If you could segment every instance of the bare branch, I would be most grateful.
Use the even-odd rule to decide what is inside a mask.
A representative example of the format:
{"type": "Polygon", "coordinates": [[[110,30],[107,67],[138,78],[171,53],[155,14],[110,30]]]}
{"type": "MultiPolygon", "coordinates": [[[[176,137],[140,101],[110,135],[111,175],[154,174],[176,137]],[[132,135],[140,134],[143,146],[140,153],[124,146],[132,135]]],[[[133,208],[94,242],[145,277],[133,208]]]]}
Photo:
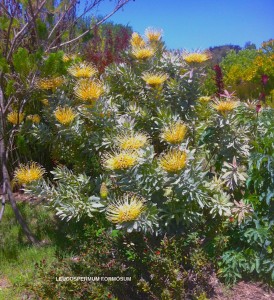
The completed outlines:
{"type": "MultiPolygon", "coordinates": [[[[7,56],[7,60],[9,60],[13,52],[13,50],[19,37],[24,33],[25,29],[29,26],[32,21],[32,19],[26,23],[23,27],[15,36],[12,42],[12,44],[10,48],[9,52],[7,56]]],[[[39,7],[38,6],[36,13],[35,11],[34,17],[38,17],[37,16],[45,4],[47,0],[43,0],[39,7]]]]}
{"type": "Polygon", "coordinates": [[[113,11],[107,15],[93,26],[80,35],[73,39],[66,42],[62,43],[58,46],[53,46],[55,47],[48,48],[46,52],[49,50],[52,50],[72,43],[75,42],[80,39],[92,30],[97,26],[101,24],[107,20],[109,18],[121,8],[128,2],[131,0],[126,0],[122,3],[117,5],[113,11]]]}
{"type": "Polygon", "coordinates": [[[76,5],[76,1],[74,0],[70,3],[72,4],[66,9],[65,10],[65,11],[60,18],[51,31],[48,36],[49,39],[51,37],[53,33],[62,21],[66,15],[70,10],[74,6],[76,5]]]}

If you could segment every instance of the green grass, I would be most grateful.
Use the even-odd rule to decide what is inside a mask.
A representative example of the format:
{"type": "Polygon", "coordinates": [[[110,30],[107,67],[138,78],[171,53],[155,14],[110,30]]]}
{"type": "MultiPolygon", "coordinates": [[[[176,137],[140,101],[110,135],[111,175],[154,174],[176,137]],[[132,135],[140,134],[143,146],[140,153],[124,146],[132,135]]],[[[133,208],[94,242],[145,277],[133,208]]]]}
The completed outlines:
{"type": "Polygon", "coordinates": [[[19,203],[20,211],[21,211],[35,235],[42,241],[46,241],[46,246],[37,247],[29,244],[24,236],[20,227],[16,221],[11,207],[7,205],[3,219],[0,225],[0,263],[0,280],[4,278],[12,285],[9,287],[0,289],[0,300],[13,299],[22,299],[22,295],[26,295],[28,285],[35,281],[35,264],[45,259],[49,266],[56,258],[56,244],[54,241],[56,238],[56,231],[53,214],[41,204],[39,205],[34,205],[27,203],[19,203]]]}

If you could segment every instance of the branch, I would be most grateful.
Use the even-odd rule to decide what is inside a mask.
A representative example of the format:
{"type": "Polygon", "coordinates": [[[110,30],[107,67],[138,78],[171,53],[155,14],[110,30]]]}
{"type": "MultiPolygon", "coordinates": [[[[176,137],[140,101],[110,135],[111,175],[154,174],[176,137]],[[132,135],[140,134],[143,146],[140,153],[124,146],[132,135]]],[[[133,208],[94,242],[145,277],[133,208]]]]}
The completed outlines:
{"type": "Polygon", "coordinates": [[[70,10],[75,4],[76,6],[76,2],[77,1],[73,0],[70,6],[65,11],[53,28],[49,34],[48,36],[48,40],[52,35],[53,33],[60,23],[64,18],[65,16],[70,10]]]}
{"type": "MultiPolygon", "coordinates": [[[[9,52],[7,56],[7,60],[9,60],[13,52],[13,50],[17,41],[17,40],[25,30],[30,24],[33,20],[33,18],[31,20],[26,23],[20,31],[16,34],[14,38],[9,52]]],[[[33,17],[35,18],[36,18],[38,14],[41,10],[45,4],[47,0],[43,0],[43,1],[38,8],[33,17]]]]}
{"type": "Polygon", "coordinates": [[[62,43],[58,46],[55,46],[47,49],[46,51],[56,49],[57,47],[61,47],[72,43],[75,42],[80,39],[92,30],[97,26],[101,24],[107,20],[109,18],[116,12],[121,8],[128,2],[131,0],[126,0],[121,4],[117,5],[113,11],[109,14],[104,17],[103,19],[98,22],[93,26],[77,37],[73,39],[66,42],[62,43]]]}

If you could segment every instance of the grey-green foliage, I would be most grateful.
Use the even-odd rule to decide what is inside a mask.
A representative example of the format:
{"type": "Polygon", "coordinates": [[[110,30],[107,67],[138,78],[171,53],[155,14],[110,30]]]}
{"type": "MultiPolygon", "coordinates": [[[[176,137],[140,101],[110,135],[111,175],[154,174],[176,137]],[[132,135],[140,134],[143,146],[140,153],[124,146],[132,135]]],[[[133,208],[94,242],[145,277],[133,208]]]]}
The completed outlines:
{"type": "Polygon", "coordinates": [[[94,183],[91,178],[83,174],[76,175],[64,166],[55,168],[55,170],[51,172],[53,175],[53,183],[42,180],[28,186],[26,191],[29,193],[34,193],[37,197],[45,198],[48,202],[56,211],[56,213],[60,218],[68,221],[72,219],[79,221],[81,217],[85,216],[93,217],[96,212],[98,211],[95,204],[99,202],[100,198],[93,195],[94,183]]]}

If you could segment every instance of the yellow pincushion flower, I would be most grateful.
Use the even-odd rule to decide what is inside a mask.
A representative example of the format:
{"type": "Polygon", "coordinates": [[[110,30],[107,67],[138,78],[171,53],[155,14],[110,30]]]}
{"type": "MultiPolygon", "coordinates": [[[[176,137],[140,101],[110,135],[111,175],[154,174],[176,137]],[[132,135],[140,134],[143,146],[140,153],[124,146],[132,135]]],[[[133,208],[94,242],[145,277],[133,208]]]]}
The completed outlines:
{"type": "Polygon", "coordinates": [[[41,120],[40,116],[36,114],[35,115],[31,115],[27,116],[27,119],[31,121],[33,123],[39,124],[41,120]]]}
{"type": "Polygon", "coordinates": [[[20,184],[27,184],[37,180],[41,179],[45,172],[44,168],[43,168],[38,164],[35,162],[30,162],[27,164],[20,164],[18,168],[15,171],[14,176],[14,180],[20,184]]]}
{"type": "Polygon", "coordinates": [[[104,199],[106,199],[108,195],[108,190],[107,186],[105,182],[104,181],[101,185],[100,190],[100,197],[104,199]]]}
{"type": "Polygon", "coordinates": [[[147,28],[145,31],[145,35],[150,42],[155,42],[159,41],[162,35],[162,31],[158,29],[151,28],[147,28]]]}
{"type": "Polygon", "coordinates": [[[186,162],[187,156],[186,152],[181,151],[177,149],[172,149],[160,157],[159,163],[162,169],[169,173],[177,173],[181,171],[186,165],[186,162]]]}
{"type": "Polygon", "coordinates": [[[75,94],[80,100],[84,101],[88,101],[92,102],[97,100],[103,93],[104,92],[103,83],[99,81],[92,81],[88,79],[81,79],[83,80],[79,80],[75,87],[75,91],[74,89],[75,94]]]}
{"type": "Polygon", "coordinates": [[[164,83],[168,78],[168,75],[162,72],[158,73],[144,72],[142,78],[149,86],[154,87],[158,87],[164,83]]]}
{"type": "Polygon", "coordinates": [[[39,89],[46,90],[52,90],[57,88],[61,86],[64,82],[64,78],[60,76],[61,77],[44,78],[38,79],[36,83],[36,84],[39,89]]]}
{"type": "Polygon", "coordinates": [[[121,197],[115,200],[107,206],[106,211],[106,217],[110,222],[118,224],[120,223],[133,221],[138,220],[138,219],[145,209],[145,207],[144,202],[145,204],[144,198],[140,197],[140,196],[128,193],[126,194],[125,194],[121,197]]]}
{"type": "Polygon", "coordinates": [[[226,113],[231,111],[237,107],[239,103],[238,101],[234,101],[230,100],[231,101],[219,101],[215,103],[217,104],[213,105],[212,104],[213,108],[214,108],[219,112],[223,114],[227,114],[226,113]]]}
{"type": "Polygon", "coordinates": [[[7,120],[14,125],[18,125],[18,124],[22,123],[23,120],[25,115],[23,114],[25,113],[18,113],[18,111],[14,111],[10,112],[7,116],[7,120]]]}
{"type": "Polygon", "coordinates": [[[136,150],[141,148],[145,145],[146,145],[148,141],[148,137],[145,134],[141,133],[133,133],[126,135],[126,134],[118,136],[116,139],[116,141],[119,147],[124,150],[136,150]]]}
{"type": "Polygon", "coordinates": [[[91,64],[85,63],[87,62],[81,62],[83,63],[74,64],[68,68],[68,72],[73,76],[79,78],[86,77],[84,78],[89,78],[96,74],[98,72],[95,66],[91,64]]]}
{"type": "Polygon", "coordinates": [[[134,32],[133,32],[130,42],[132,46],[132,47],[136,48],[140,47],[144,47],[145,45],[145,41],[143,39],[138,33],[134,32]]]}
{"type": "Polygon", "coordinates": [[[183,59],[188,63],[202,63],[212,58],[211,54],[208,52],[201,52],[197,51],[192,53],[184,52],[183,55],[183,59]]]}
{"type": "Polygon", "coordinates": [[[56,120],[60,123],[64,125],[68,125],[69,124],[75,119],[76,115],[72,109],[73,108],[67,107],[58,107],[54,113],[56,120]]]}
{"type": "Polygon", "coordinates": [[[41,99],[43,100],[39,100],[41,101],[43,105],[48,106],[49,106],[49,100],[47,99],[41,99]]]}
{"type": "Polygon", "coordinates": [[[138,161],[138,154],[135,152],[131,150],[125,150],[111,154],[109,153],[105,155],[103,159],[103,163],[105,167],[106,168],[110,170],[124,170],[129,169],[136,165],[138,161]]]}
{"type": "Polygon", "coordinates": [[[155,54],[155,50],[149,47],[137,47],[132,50],[132,54],[136,59],[143,60],[147,59],[151,57],[155,54]]]}
{"type": "Polygon", "coordinates": [[[168,127],[164,128],[161,134],[161,138],[165,141],[171,144],[178,144],[182,142],[185,137],[187,130],[187,126],[181,122],[177,122],[169,125],[168,127]]]}
{"type": "Polygon", "coordinates": [[[76,55],[72,54],[64,54],[62,59],[65,63],[75,59],[76,57],[76,55]]]}
{"type": "Polygon", "coordinates": [[[211,101],[211,97],[207,96],[201,96],[200,98],[199,96],[199,100],[198,98],[199,102],[204,103],[209,103],[207,102],[211,101]]]}

